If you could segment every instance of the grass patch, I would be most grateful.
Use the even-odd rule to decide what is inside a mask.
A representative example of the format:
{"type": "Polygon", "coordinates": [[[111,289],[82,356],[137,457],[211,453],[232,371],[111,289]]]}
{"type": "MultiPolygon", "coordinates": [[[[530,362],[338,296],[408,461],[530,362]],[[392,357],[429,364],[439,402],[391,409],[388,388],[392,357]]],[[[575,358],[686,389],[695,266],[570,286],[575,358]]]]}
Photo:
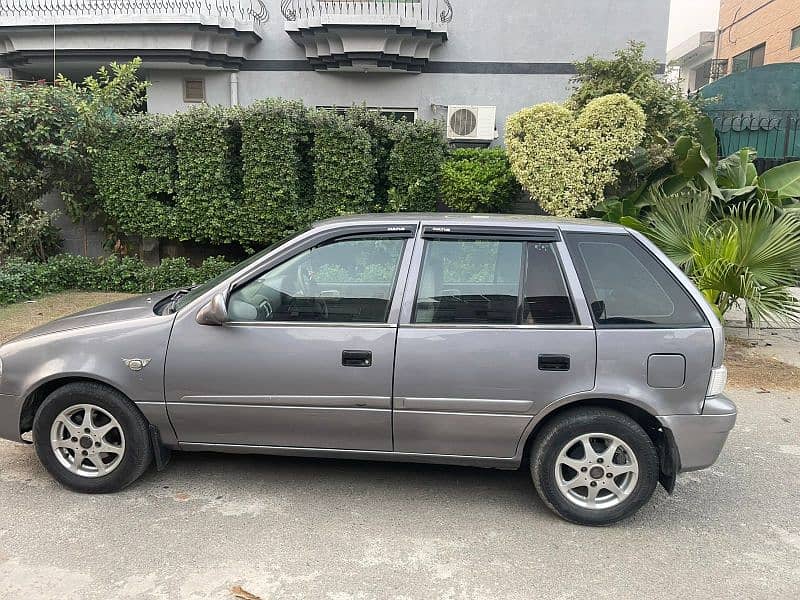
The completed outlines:
{"type": "Polygon", "coordinates": [[[0,307],[0,344],[34,327],[55,319],[99,305],[117,300],[132,297],[128,294],[99,292],[64,292],[41,298],[35,301],[21,303],[0,307]]]}

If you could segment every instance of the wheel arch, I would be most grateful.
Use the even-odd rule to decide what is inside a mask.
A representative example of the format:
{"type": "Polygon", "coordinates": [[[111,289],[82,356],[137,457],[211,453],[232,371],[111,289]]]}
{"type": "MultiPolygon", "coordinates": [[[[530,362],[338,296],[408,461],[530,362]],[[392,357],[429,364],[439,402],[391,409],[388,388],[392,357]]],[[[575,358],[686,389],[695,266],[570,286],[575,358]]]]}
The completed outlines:
{"type": "MultiPolygon", "coordinates": [[[[19,432],[21,437],[32,431],[35,416],[45,399],[54,391],[66,385],[73,383],[91,383],[101,385],[120,394],[129,400],[134,407],[141,413],[141,409],[119,388],[102,379],[84,375],[63,375],[40,382],[31,392],[27,394],[20,410],[19,425],[19,432]]],[[[27,443],[31,442],[23,437],[23,441],[27,443]]],[[[149,421],[146,415],[142,414],[145,419],[149,421]]]]}
{"type": "Polygon", "coordinates": [[[676,476],[679,470],[679,457],[671,432],[663,427],[654,414],[650,412],[637,403],[623,399],[599,396],[578,399],[553,404],[537,415],[528,431],[523,436],[524,442],[521,446],[521,462],[524,466],[528,464],[531,447],[537,436],[544,426],[559,418],[563,414],[568,411],[589,407],[601,407],[618,411],[633,419],[647,434],[653,442],[658,454],[660,471],[658,480],[670,495],[674,489],[676,476]]]}

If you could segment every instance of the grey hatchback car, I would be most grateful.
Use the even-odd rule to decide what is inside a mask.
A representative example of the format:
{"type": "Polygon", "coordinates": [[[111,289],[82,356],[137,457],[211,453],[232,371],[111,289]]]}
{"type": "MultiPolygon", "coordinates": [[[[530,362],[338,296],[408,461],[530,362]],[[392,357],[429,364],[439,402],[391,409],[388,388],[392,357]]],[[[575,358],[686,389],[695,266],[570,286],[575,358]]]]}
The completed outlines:
{"type": "Polygon", "coordinates": [[[580,524],[605,525],[629,516],[647,502],[659,482],[671,493],[678,473],[709,467],[717,458],[736,419],[736,407],[722,394],[726,379],[723,330],[711,307],[686,276],[642,235],[611,224],[514,216],[393,214],[345,217],[322,222],[198,287],[117,302],[51,322],[0,347],[0,437],[31,442],[46,469],[67,488],[82,492],[114,492],[132,483],[154,463],[162,469],[173,449],[441,463],[507,469],[526,465],[542,500],[561,517],[580,524]]]}

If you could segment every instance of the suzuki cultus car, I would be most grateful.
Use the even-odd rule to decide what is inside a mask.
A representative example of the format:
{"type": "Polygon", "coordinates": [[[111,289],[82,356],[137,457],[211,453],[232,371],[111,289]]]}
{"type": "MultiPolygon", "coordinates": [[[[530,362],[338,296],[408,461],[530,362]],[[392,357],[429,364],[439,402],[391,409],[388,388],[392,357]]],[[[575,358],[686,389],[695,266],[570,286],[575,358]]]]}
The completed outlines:
{"type": "Polygon", "coordinates": [[[643,236],[616,225],[526,217],[398,214],[348,217],[323,222],[198,287],[125,300],[79,313],[36,328],[0,348],[0,436],[16,441],[31,440],[45,468],[66,487],[81,492],[114,492],[132,483],[154,463],[161,469],[172,449],[442,463],[506,469],[529,468],[538,494],[553,511],[575,523],[601,525],[619,521],[645,504],[659,482],[671,493],[677,474],[714,464],[736,419],[736,407],[722,394],[726,379],[723,331],[711,307],[686,276],[643,236]]]}

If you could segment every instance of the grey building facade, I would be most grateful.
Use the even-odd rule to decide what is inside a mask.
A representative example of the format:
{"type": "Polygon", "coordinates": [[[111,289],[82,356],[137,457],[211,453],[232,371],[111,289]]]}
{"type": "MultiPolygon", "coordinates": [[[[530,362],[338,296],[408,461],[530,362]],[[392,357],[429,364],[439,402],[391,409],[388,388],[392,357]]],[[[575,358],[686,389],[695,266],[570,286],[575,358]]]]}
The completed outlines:
{"type": "Polygon", "coordinates": [[[606,56],[631,40],[645,41],[650,56],[661,59],[665,54],[670,0],[107,0],[0,0],[0,74],[24,80],[51,79],[56,71],[76,79],[93,72],[103,63],[143,57],[143,76],[151,81],[147,101],[148,111],[165,113],[184,109],[200,102],[218,105],[248,104],[264,97],[300,98],[309,106],[346,107],[356,103],[409,118],[451,118],[450,138],[487,143],[502,139],[505,117],[521,108],[545,101],[562,101],[568,94],[574,61],[593,54],[606,56]]]}

